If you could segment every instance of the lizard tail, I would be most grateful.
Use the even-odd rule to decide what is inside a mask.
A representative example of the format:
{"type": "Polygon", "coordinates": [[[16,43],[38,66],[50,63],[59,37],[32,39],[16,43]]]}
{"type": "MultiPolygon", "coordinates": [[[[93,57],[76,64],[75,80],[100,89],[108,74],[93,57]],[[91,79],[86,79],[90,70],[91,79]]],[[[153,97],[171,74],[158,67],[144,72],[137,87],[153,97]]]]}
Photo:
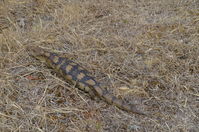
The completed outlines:
{"type": "Polygon", "coordinates": [[[119,99],[116,97],[110,94],[107,90],[103,89],[101,89],[98,85],[97,87],[96,85],[95,90],[99,96],[107,102],[107,103],[112,104],[113,104],[119,108],[128,112],[130,112],[142,115],[146,115],[146,114],[138,110],[135,105],[130,105],[124,102],[123,100],[119,99]]]}

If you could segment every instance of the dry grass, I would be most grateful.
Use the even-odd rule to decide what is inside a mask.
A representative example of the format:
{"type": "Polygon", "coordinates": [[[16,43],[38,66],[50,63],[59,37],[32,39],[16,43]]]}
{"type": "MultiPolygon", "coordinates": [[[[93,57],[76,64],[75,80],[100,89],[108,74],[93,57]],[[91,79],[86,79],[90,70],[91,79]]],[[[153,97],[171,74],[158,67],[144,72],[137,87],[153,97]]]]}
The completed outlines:
{"type": "Polygon", "coordinates": [[[55,0],[1,0],[0,3],[0,131],[4,132],[15,131],[29,131],[33,132],[62,131],[74,132],[81,131],[109,131],[114,132],[129,131],[158,131],[197,132],[199,129],[199,22],[199,2],[195,0],[124,0],[89,0],[85,1],[55,0]],[[139,104],[139,108],[149,113],[151,117],[144,117],[127,113],[116,108],[101,101],[97,102],[92,100],[84,93],[75,89],[70,85],[61,80],[53,71],[33,58],[29,57],[25,47],[27,45],[38,45],[59,51],[70,55],[72,59],[78,62],[91,71],[91,72],[102,84],[106,88],[119,98],[127,99],[130,102],[139,104]]]}

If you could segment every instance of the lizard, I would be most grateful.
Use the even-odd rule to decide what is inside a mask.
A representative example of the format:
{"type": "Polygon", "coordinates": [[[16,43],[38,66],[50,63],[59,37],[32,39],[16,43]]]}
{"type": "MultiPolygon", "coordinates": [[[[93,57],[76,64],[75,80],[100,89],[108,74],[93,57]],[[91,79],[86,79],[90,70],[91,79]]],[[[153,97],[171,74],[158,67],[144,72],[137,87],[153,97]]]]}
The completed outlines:
{"type": "Polygon", "coordinates": [[[65,81],[70,82],[75,85],[81,90],[87,93],[92,97],[96,97],[96,96],[103,100],[109,104],[112,104],[125,111],[130,112],[141,115],[146,115],[146,114],[138,110],[135,105],[130,105],[126,103],[121,99],[120,99],[109,93],[107,89],[102,89],[99,82],[92,76],[89,73],[89,72],[77,63],[64,56],[61,56],[57,53],[49,51],[38,46],[27,46],[27,49],[29,53],[29,55],[45,63],[49,67],[50,67],[56,71],[54,72],[56,72],[62,76],[65,81]]]}

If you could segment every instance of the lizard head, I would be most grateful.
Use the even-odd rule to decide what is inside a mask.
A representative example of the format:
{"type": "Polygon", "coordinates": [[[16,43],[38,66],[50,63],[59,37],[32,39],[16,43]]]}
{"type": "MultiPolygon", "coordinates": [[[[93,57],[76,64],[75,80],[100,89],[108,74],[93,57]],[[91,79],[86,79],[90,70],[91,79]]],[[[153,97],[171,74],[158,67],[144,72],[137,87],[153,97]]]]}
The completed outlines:
{"type": "Polygon", "coordinates": [[[29,55],[34,57],[39,60],[44,61],[45,61],[46,57],[50,56],[49,55],[49,54],[46,50],[41,48],[37,46],[27,46],[27,48],[26,48],[28,51],[29,55]]]}

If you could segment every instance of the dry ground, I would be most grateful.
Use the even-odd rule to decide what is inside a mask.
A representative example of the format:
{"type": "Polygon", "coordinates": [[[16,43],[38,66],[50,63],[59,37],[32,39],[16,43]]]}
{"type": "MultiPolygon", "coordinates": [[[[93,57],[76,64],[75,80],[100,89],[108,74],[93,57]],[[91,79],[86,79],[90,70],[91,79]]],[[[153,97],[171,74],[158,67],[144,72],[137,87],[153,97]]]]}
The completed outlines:
{"type": "Polygon", "coordinates": [[[148,131],[199,132],[199,16],[199,0],[0,0],[0,131],[5,132],[13,131],[18,132],[56,132],[60,131],[75,132],[85,131],[94,132],[113,132],[148,131]],[[138,104],[139,109],[149,113],[149,117],[140,116],[125,112],[111,105],[108,105],[102,101],[97,102],[93,100],[88,96],[62,80],[53,71],[40,62],[29,56],[25,48],[28,45],[39,45],[65,54],[88,69],[102,84],[103,87],[106,88],[119,98],[124,99],[130,103],[138,104]]]}

